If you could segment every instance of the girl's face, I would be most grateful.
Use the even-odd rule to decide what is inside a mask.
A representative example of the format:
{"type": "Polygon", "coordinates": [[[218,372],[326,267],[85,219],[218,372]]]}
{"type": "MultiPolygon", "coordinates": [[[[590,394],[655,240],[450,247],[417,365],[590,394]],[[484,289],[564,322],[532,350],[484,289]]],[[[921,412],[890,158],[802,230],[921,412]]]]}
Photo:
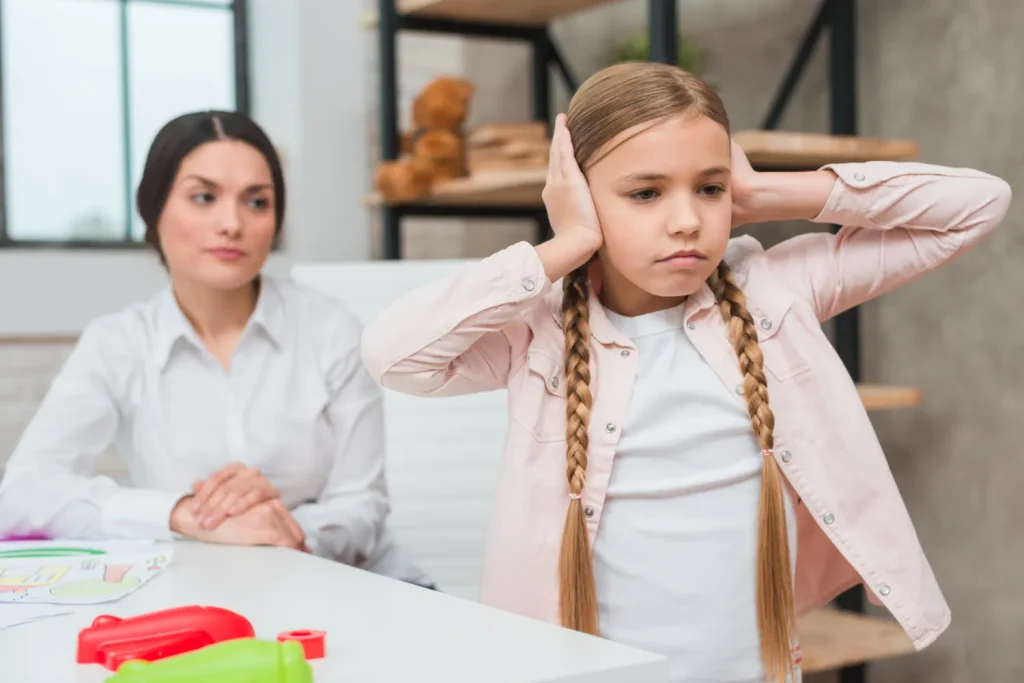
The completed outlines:
{"type": "Polygon", "coordinates": [[[248,286],[260,272],[271,250],[276,229],[274,208],[275,194],[269,166],[260,152],[246,143],[233,140],[219,140],[199,146],[182,161],[159,221],[158,235],[171,277],[222,290],[228,290],[248,286]]]}
{"type": "Polygon", "coordinates": [[[605,241],[599,253],[602,270],[601,300],[612,310],[624,315],[638,315],[678,305],[684,298],[698,290],[722,259],[731,234],[732,206],[730,187],[730,138],[723,126],[703,116],[686,115],[634,127],[618,135],[605,147],[612,150],[587,169],[587,177],[605,241]]]}

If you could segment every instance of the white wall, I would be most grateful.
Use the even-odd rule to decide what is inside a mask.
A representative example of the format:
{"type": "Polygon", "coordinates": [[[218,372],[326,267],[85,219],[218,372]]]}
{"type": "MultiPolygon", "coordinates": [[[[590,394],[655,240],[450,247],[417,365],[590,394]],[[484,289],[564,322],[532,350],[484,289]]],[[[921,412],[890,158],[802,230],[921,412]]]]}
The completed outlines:
{"type": "MultiPolygon", "coordinates": [[[[285,159],[290,198],[284,249],[271,260],[270,272],[282,272],[293,261],[354,260],[370,258],[369,214],[362,201],[369,188],[366,43],[374,37],[359,26],[360,5],[353,0],[250,0],[250,60],[254,115],[278,145],[285,159]]],[[[0,338],[74,336],[92,318],[148,296],[165,283],[165,274],[152,253],[146,250],[16,250],[0,249],[0,338]]]]}
{"type": "Polygon", "coordinates": [[[318,0],[250,0],[251,64],[254,84],[253,111],[286,155],[290,195],[286,254],[291,260],[363,260],[370,257],[369,213],[363,201],[369,190],[369,168],[366,130],[370,110],[366,96],[367,70],[365,46],[374,36],[360,27],[361,6],[357,1],[325,2],[318,0]]]}

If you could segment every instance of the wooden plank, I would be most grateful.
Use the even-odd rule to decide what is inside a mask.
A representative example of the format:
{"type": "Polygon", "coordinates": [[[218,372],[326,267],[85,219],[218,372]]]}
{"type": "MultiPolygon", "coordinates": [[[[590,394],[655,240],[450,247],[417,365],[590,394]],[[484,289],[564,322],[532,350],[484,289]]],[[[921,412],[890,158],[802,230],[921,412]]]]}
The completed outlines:
{"type": "Polygon", "coordinates": [[[546,168],[548,164],[547,154],[527,152],[513,156],[499,155],[469,155],[467,159],[467,168],[469,173],[474,174],[483,172],[517,170],[526,170],[540,168],[546,168]]]}
{"type": "Polygon", "coordinates": [[[922,395],[919,389],[913,387],[895,386],[889,386],[874,384],[858,384],[858,392],[862,401],[868,411],[876,411],[919,406],[922,402],[922,395]]]}
{"type": "MultiPolygon", "coordinates": [[[[742,131],[734,136],[744,149],[754,165],[761,167],[816,168],[827,163],[875,160],[905,160],[914,158],[917,153],[917,144],[908,140],[886,140],[776,131],[742,131]]],[[[541,205],[540,197],[546,177],[546,168],[531,170],[488,170],[467,177],[438,184],[433,193],[424,203],[453,205],[510,203],[522,205],[541,205]]],[[[371,196],[368,201],[371,205],[379,205],[380,197],[371,196]]]]}
{"type": "MultiPolygon", "coordinates": [[[[609,3],[614,0],[395,0],[398,12],[404,15],[427,18],[531,26],[546,25],[553,20],[593,7],[609,3]]],[[[360,23],[364,28],[375,28],[378,22],[376,12],[371,11],[364,13],[360,23]]]]}
{"type": "Polygon", "coordinates": [[[798,629],[803,659],[802,670],[803,675],[837,669],[846,666],[914,653],[915,648],[898,623],[888,617],[875,617],[829,607],[817,610],[799,618],[798,629]]]}
{"type": "Polygon", "coordinates": [[[477,126],[468,132],[466,136],[466,143],[469,148],[484,148],[516,141],[528,141],[536,143],[541,143],[550,148],[550,140],[548,136],[548,125],[544,122],[524,122],[522,123],[494,123],[477,126]]]}
{"type": "MultiPolygon", "coordinates": [[[[507,204],[523,206],[535,206],[539,209],[543,208],[541,195],[547,172],[546,166],[540,168],[481,171],[467,177],[442,182],[437,184],[431,194],[419,203],[450,206],[471,205],[490,205],[507,204]]],[[[368,202],[372,207],[381,204],[381,197],[375,193],[369,197],[368,202]]]]}
{"type": "Polygon", "coordinates": [[[816,168],[829,163],[858,162],[878,160],[901,161],[918,158],[919,150],[917,143],[911,140],[883,139],[796,132],[747,130],[734,133],[733,137],[741,146],[747,154],[751,164],[757,167],[816,168]]]}

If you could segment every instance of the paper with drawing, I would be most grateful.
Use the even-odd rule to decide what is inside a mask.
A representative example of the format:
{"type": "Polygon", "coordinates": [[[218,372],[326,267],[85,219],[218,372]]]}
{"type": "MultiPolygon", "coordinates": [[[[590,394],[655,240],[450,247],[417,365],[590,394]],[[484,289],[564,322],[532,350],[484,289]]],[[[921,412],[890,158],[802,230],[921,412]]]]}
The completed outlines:
{"type": "Polygon", "coordinates": [[[89,604],[115,601],[132,592],[161,572],[172,558],[173,551],[166,549],[154,550],[147,553],[119,553],[52,555],[41,553],[22,556],[12,553],[7,556],[0,554],[0,607],[7,603],[89,604]]]}

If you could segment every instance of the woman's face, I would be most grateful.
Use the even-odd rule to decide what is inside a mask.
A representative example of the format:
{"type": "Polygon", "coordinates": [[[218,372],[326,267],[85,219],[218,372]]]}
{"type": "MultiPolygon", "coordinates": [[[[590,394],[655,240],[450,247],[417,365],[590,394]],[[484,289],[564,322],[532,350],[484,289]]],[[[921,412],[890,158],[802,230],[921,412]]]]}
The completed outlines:
{"type": "Polygon", "coordinates": [[[275,206],[276,197],[269,165],[261,153],[249,144],[234,140],[217,140],[198,147],[183,160],[171,188],[157,228],[160,243],[172,279],[186,279],[194,283],[222,290],[228,290],[248,286],[260,273],[272,247],[276,229],[275,206]]]}

